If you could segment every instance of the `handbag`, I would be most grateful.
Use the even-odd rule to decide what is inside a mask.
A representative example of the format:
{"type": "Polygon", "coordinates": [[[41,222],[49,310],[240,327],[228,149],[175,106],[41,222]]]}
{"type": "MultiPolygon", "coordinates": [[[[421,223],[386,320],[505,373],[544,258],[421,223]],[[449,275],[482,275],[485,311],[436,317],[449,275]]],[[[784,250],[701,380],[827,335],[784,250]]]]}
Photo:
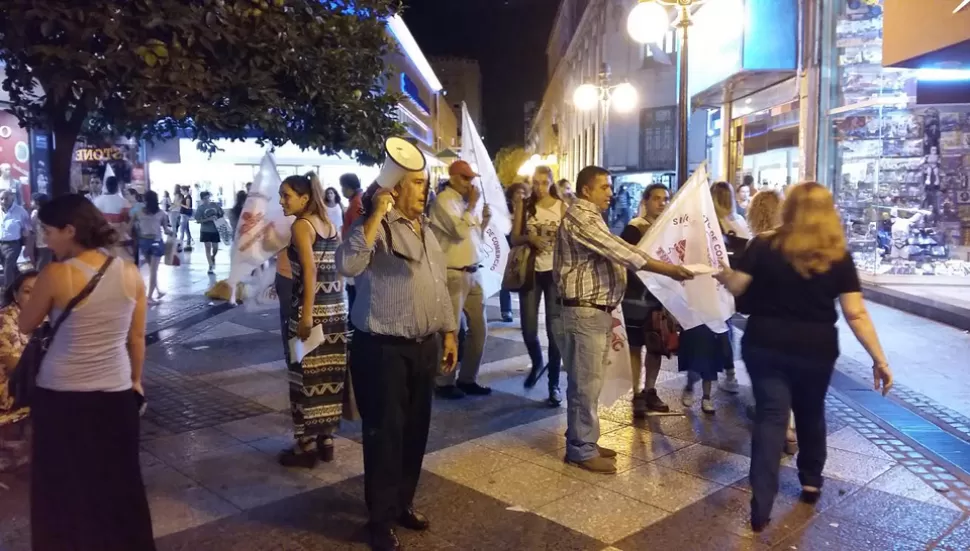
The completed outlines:
{"type": "Polygon", "coordinates": [[[87,284],[67,305],[62,313],[54,323],[45,322],[33,332],[8,382],[8,390],[14,401],[14,409],[29,407],[33,397],[40,366],[58,329],[74,308],[92,293],[114,260],[114,256],[109,256],[97,273],[93,276],[87,284]]]}
{"type": "Polygon", "coordinates": [[[511,251],[503,276],[502,285],[502,290],[507,291],[521,292],[530,290],[534,284],[535,262],[535,255],[531,246],[527,244],[514,247],[511,251]]]}

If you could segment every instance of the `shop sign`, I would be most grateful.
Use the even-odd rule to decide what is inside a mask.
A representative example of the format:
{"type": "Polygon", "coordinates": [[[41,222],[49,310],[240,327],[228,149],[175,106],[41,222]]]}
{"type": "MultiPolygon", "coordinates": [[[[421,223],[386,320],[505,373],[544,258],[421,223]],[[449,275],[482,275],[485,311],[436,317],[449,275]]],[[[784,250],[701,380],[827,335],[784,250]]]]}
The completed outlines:
{"type": "Polygon", "coordinates": [[[424,114],[430,114],[430,110],[421,97],[420,90],[419,88],[407,74],[402,72],[401,75],[401,87],[402,91],[415,105],[421,109],[424,114]]]}
{"type": "Polygon", "coordinates": [[[109,147],[88,147],[78,148],[75,152],[75,156],[74,160],[80,162],[89,162],[93,161],[100,162],[116,160],[121,160],[125,157],[123,151],[118,146],[111,146],[109,147]]]}

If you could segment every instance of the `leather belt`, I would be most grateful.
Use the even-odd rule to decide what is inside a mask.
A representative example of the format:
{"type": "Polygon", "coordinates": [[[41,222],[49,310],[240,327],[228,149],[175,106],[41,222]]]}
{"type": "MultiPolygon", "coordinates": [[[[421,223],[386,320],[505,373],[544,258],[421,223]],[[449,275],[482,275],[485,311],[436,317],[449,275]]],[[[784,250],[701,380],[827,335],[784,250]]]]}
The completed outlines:
{"type": "Polygon", "coordinates": [[[434,338],[436,333],[420,337],[414,338],[378,334],[365,332],[357,328],[354,333],[355,337],[362,337],[373,340],[381,344],[396,345],[422,344],[434,338]]]}
{"type": "Polygon", "coordinates": [[[612,313],[616,307],[596,304],[591,302],[574,299],[561,299],[560,304],[565,307],[579,308],[579,307],[596,309],[608,313],[612,313]]]}

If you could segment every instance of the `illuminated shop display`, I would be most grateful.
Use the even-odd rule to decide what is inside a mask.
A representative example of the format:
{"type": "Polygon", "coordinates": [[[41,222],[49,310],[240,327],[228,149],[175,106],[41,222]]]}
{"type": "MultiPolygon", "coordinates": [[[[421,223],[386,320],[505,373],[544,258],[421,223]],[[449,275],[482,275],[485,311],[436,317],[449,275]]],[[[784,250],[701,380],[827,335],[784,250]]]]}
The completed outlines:
{"type": "Polygon", "coordinates": [[[827,81],[823,87],[819,178],[831,184],[845,224],[851,250],[859,270],[892,283],[894,276],[936,276],[933,282],[959,284],[969,283],[970,268],[970,105],[916,105],[917,79],[937,77],[933,72],[882,67],[883,12],[881,0],[841,0],[827,5],[824,61],[827,81]]]}

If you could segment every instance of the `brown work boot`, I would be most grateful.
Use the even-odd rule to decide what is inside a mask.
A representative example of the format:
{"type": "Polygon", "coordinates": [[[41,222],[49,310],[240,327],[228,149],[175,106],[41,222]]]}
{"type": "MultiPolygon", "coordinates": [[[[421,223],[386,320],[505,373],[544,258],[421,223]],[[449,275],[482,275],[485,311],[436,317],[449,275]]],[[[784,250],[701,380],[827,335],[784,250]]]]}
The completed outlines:
{"type": "Polygon", "coordinates": [[[598,451],[600,457],[609,459],[617,457],[617,452],[611,449],[603,447],[597,445],[598,451]]]}
{"type": "Polygon", "coordinates": [[[596,473],[603,474],[617,474],[615,460],[597,456],[584,461],[574,461],[566,458],[566,463],[571,464],[585,470],[596,473]]]}

